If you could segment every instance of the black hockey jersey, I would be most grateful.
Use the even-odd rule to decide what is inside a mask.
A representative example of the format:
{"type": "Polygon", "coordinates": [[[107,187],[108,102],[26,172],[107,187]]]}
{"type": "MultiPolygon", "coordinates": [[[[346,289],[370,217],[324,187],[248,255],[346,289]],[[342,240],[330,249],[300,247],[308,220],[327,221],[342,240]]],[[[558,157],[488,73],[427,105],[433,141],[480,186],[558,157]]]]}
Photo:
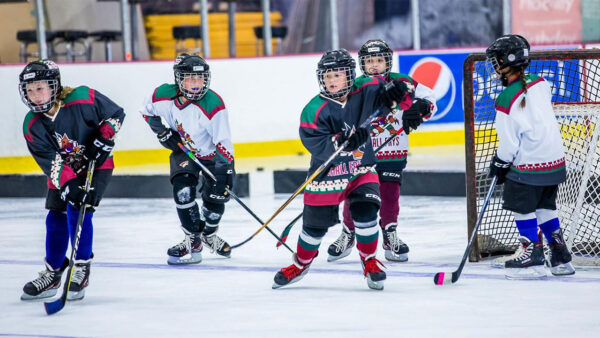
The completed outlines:
{"type": "MultiPolygon", "coordinates": [[[[358,128],[372,113],[381,108],[381,114],[387,114],[390,110],[379,106],[376,99],[378,90],[385,82],[380,78],[371,78],[357,79],[356,88],[350,93],[346,102],[342,103],[320,95],[313,98],[305,107],[302,113],[299,133],[302,143],[311,154],[311,161],[309,171],[309,176],[336,151],[336,139],[347,133],[354,127],[358,128]]],[[[379,183],[374,167],[376,159],[370,138],[366,143],[353,152],[343,152],[332,162],[331,167],[325,176],[316,179],[307,186],[304,193],[304,202],[308,205],[332,205],[339,204],[345,192],[349,192],[346,188],[352,183],[352,189],[364,183],[379,183]]]]}
{"type": "MultiPolygon", "coordinates": [[[[107,139],[112,139],[119,130],[123,122],[125,115],[123,109],[99,92],[84,86],[79,86],[66,96],[55,115],[51,117],[45,114],[29,112],[26,116],[23,125],[23,132],[30,152],[44,173],[49,179],[48,184],[51,189],[59,188],[76,176],[72,166],[83,159],[83,153],[86,146],[98,132],[107,139]]],[[[95,169],[110,169],[114,168],[112,156],[107,161],[95,169]]]]}

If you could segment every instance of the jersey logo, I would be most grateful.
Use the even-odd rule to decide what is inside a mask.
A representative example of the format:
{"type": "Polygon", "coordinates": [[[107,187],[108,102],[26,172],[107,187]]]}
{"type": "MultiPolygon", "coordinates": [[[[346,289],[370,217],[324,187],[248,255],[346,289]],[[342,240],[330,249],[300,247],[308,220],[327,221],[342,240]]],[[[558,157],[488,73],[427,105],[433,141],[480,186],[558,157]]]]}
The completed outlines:
{"type": "Polygon", "coordinates": [[[72,167],[74,166],[76,162],[83,160],[83,153],[85,149],[85,145],[81,145],[75,140],[70,139],[66,133],[62,134],[55,132],[54,135],[60,149],[59,152],[64,161],[65,164],[72,167]]]}
{"type": "Polygon", "coordinates": [[[199,156],[198,149],[194,148],[194,143],[190,136],[183,128],[182,124],[176,120],[175,121],[177,131],[181,138],[184,144],[194,155],[199,156]]]}

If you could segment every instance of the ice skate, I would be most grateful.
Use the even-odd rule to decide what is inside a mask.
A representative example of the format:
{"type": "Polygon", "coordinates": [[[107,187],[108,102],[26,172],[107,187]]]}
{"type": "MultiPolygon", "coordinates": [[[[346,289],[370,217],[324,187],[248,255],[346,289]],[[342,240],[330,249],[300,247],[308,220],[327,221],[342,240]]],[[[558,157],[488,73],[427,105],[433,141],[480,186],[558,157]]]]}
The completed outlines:
{"type": "Polygon", "coordinates": [[[202,262],[202,256],[201,252],[203,248],[202,244],[201,233],[191,233],[184,229],[185,236],[184,240],[180,243],[168,249],[168,264],[173,265],[190,264],[194,264],[202,262]]]}
{"type": "Polygon", "coordinates": [[[344,226],[342,232],[338,238],[329,246],[328,251],[329,255],[327,261],[332,262],[338,260],[347,256],[350,254],[355,243],[355,233],[350,231],[344,226]]]}
{"type": "Polygon", "coordinates": [[[211,250],[211,252],[215,252],[219,255],[225,257],[230,258],[231,254],[231,247],[226,241],[221,238],[215,232],[209,235],[202,234],[202,239],[203,243],[207,245],[211,250]]]}
{"type": "Polygon", "coordinates": [[[383,290],[384,286],[384,281],[386,278],[386,273],[379,267],[384,265],[380,261],[376,259],[374,255],[372,255],[362,260],[362,263],[364,271],[364,275],[367,281],[368,287],[375,290],[383,290]]]}
{"type": "Polygon", "coordinates": [[[86,260],[75,260],[73,268],[72,276],[67,297],[68,300],[80,300],[84,298],[85,294],[85,290],[89,284],[90,268],[92,258],[86,260]]]}
{"type": "Polygon", "coordinates": [[[575,274],[575,270],[571,263],[572,257],[568,249],[564,240],[562,230],[559,228],[552,233],[553,243],[549,244],[550,248],[548,255],[548,263],[550,267],[551,273],[556,276],[571,275],[575,274]]]}
{"type": "Polygon", "coordinates": [[[546,273],[544,263],[545,259],[543,249],[543,244],[541,241],[533,242],[529,241],[526,237],[520,236],[519,240],[523,245],[524,249],[521,255],[505,262],[505,275],[507,279],[539,279],[546,278],[546,273]]]}
{"type": "Polygon", "coordinates": [[[297,255],[295,253],[293,256],[293,264],[278,271],[274,278],[274,283],[272,286],[273,289],[277,289],[288,285],[296,282],[303,278],[308,271],[311,264],[304,265],[300,264],[297,259],[297,255]]]}
{"type": "Polygon", "coordinates": [[[399,238],[396,233],[397,223],[389,223],[383,233],[383,241],[382,246],[385,252],[385,258],[389,261],[402,262],[406,262],[408,258],[409,247],[399,238]]]}
{"type": "Polygon", "coordinates": [[[39,272],[39,277],[25,284],[21,298],[21,300],[33,300],[47,298],[55,296],[61,284],[61,278],[64,271],[69,266],[69,261],[66,257],[60,269],[55,270],[45,261],[46,270],[39,272]]]}

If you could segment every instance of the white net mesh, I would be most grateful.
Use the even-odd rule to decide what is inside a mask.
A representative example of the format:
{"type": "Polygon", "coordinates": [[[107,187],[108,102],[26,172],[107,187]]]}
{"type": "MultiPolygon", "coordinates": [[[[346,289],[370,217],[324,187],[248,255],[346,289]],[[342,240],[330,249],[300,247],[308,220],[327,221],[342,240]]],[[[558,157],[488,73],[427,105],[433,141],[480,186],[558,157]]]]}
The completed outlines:
{"type": "MultiPolygon", "coordinates": [[[[576,265],[600,265],[600,150],[598,146],[600,128],[596,128],[600,120],[600,52],[579,51],[575,52],[563,52],[554,51],[532,53],[532,61],[526,72],[540,75],[552,84],[553,104],[555,113],[561,129],[567,161],[567,181],[559,186],[557,202],[559,218],[576,265]]],[[[467,189],[469,220],[469,233],[473,226],[491,181],[488,175],[489,165],[497,147],[497,140],[494,123],[495,115],[494,100],[502,90],[486,69],[484,54],[471,55],[465,63],[465,121],[467,156],[467,189]]],[[[502,186],[498,186],[484,216],[479,230],[472,260],[487,256],[511,254],[519,247],[518,234],[511,212],[502,209],[502,186]]]]}

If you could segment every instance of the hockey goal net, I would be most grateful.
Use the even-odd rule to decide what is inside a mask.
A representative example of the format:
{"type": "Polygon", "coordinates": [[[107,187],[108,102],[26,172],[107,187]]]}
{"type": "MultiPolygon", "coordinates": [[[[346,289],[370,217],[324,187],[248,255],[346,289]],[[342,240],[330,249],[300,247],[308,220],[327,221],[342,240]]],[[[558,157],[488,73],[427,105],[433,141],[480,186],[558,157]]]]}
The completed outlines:
{"type": "MultiPolygon", "coordinates": [[[[557,200],[558,213],[568,246],[573,253],[575,265],[600,265],[600,151],[599,147],[600,121],[600,50],[578,50],[573,51],[547,51],[530,53],[531,61],[527,71],[541,76],[552,85],[552,99],[555,113],[560,127],[567,159],[567,181],[560,185],[557,200]]],[[[492,180],[488,177],[489,166],[498,144],[495,128],[495,98],[503,89],[486,67],[484,52],[469,55],[465,61],[463,71],[464,80],[463,84],[464,94],[468,229],[469,237],[492,180]]],[[[502,186],[497,186],[480,226],[470,257],[471,262],[486,257],[512,254],[519,248],[518,233],[511,212],[502,209],[502,186]]]]}

